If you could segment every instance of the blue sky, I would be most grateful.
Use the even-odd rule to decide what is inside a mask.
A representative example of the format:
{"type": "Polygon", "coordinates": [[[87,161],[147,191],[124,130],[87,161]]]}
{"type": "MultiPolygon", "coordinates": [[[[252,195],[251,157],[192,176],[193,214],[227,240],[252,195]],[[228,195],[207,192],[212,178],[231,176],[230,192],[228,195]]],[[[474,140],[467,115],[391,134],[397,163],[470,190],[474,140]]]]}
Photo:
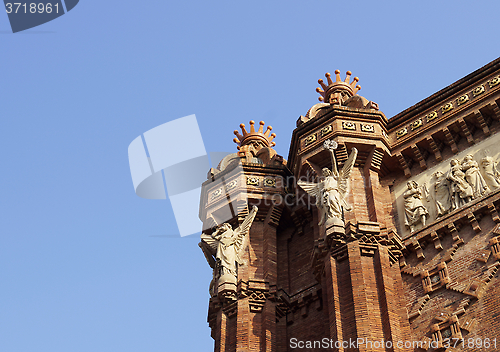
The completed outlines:
{"type": "MultiPolygon", "coordinates": [[[[281,1],[265,2],[147,1],[81,1],[72,11],[50,23],[12,35],[6,14],[0,15],[0,120],[2,124],[0,254],[0,352],[209,351],[214,347],[206,320],[211,272],[197,244],[198,236],[180,237],[169,201],[139,199],[134,193],[127,157],[128,143],[144,132],[168,121],[196,113],[207,151],[235,151],[232,130],[252,119],[274,126],[276,150],[286,158],[295,120],[317,102],[317,80],[327,72],[351,70],[363,88],[358,94],[376,102],[389,118],[498,57],[499,3],[492,1],[464,2],[447,1],[387,2],[281,1]]],[[[190,131],[179,131],[189,146],[190,131]]]]}

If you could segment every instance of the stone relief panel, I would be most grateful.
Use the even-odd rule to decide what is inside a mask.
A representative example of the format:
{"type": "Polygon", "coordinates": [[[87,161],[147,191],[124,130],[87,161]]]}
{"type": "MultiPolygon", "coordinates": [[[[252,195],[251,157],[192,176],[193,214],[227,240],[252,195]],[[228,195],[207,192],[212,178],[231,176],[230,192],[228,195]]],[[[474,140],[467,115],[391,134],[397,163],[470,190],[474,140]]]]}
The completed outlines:
{"type": "Polygon", "coordinates": [[[405,237],[445,215],[463,207],[468,203],[500,189],[500,134],[497,134],[461,152],[433,167],[397,185],[394,190],[395,194],[401,234],[405,237]]]}

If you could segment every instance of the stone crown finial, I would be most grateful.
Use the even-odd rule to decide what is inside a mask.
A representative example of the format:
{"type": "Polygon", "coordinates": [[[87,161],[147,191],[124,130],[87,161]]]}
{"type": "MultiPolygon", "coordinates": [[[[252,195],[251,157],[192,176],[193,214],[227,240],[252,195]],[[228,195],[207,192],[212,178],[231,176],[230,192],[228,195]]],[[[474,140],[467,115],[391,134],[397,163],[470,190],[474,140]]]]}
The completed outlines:
{"type": "Polygon", "coordinates": [[[327,79],[328,85],[325,84],[321,78],[317,81],[321,85],[322,89],[318,87],[316,90],[321,95],[318,99],[322,101],[328,102],[328,98],[332,93],[337,92],[346,93],[350,97],[354,96],[361,88],[361,86],[355,84],[359,81],[359,77],[355,77],[351,83],[350,78],[352,74],[351,71],[347,71],[345,80],[342,82],[339,69],[335,71],[336,78],[335,82],[332,81],[330,73],[326,73],[325,76],[327,79]]]}
{"type": "Polygon", "coordinates": [[[250,132],[247,132],[244,124],[239,124],[243,134],[240,134],[238,130],[235,130],[234,133],[237,138],[234,138],[233,141],[238,144],[238,150],[242,146],[249,144],[256,141],[262,143],[267,147],[272,147],[277,144],[272,140],[276,137],[276,133],[270,133],[273,128],[269,125],[264,133],[264,129],[265,121],[260,121],[260,125],[258,131],[255,131],[255,121],[251,120],[250,122],[250,132]]]}

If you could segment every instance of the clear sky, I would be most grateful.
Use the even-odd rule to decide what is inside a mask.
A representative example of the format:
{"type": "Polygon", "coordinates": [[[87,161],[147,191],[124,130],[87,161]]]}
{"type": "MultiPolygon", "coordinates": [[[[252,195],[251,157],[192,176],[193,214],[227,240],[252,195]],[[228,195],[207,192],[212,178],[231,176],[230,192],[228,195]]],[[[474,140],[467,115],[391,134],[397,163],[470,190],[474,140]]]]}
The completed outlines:
{"type": "MultiPolygon", "coordinates": [[[[0,118],[2,129],[0,239],[0,352],[212,351],[213,343],[206,320],[211,272],[198,246],[199,235],[180,238],[169,200],[145,200],[135,195],[128,165],[127,148],[134,138],[163,123],[196,113],[207,151],[235,151],[233,130],[252,119],[274,126],[276,150],[286,158],[295,120],[317,102],[317,80],[327,72],[351,70],[363,88],[358,94],[376,102],[389,118],[500,56],[498,41],[500,30],[499,1],[195,1],[104,1],[82,0],[71,12],[53,21],[25,32],[11,34],[6,12],[0,16],[0,118]]],[[[177,131],[186,137],[180,148],[190,143],[190,131],[177,131]]]]}

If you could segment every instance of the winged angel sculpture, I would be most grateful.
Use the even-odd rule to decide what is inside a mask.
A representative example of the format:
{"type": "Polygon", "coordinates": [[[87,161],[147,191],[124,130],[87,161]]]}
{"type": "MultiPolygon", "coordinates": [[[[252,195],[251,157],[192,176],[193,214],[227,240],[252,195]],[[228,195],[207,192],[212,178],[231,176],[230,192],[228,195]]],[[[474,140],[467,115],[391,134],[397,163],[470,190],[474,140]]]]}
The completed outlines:
{"type": "Polygon", "coordinates": [[[324,178],[320,183],[312,183],[300,180],[298,181],[298,185],[310,195],[316,197],[316,205],[320,212],[320,217],[319,226],[324,225],[327,227],[334,225],[344,226],[343,215],[343,209],[350,212],[351,208],[346,201],[346,196],[348,192],[348,183],[351,171],[354,165],[357,155],[357,149],[353,147],[352,151],[340,172],[337,169],[337,163],[335,157],[334,151],[337,147],[336,141],[326,140],[324,146],[330,153],[332,164],[332,170],[323,167],[322,171],[324,178]]]}
{"type": "Polygon", "coordinates": [[[234,230],[229,223],[225,223],[218,225],[215,231],[211,235],[202,233],[199,245],[203,251],[208,263],[213,270],[213,278],[210,287],[210,295],[214,297],[217,293],[217,289],[221,284],[228,283],[237,284],[238,266],[244,264],[241,257],[248,244],[248,233],[258,211],[257,207],[253,206],[252,210],[246,217],[240,226],[234,230]]]}

